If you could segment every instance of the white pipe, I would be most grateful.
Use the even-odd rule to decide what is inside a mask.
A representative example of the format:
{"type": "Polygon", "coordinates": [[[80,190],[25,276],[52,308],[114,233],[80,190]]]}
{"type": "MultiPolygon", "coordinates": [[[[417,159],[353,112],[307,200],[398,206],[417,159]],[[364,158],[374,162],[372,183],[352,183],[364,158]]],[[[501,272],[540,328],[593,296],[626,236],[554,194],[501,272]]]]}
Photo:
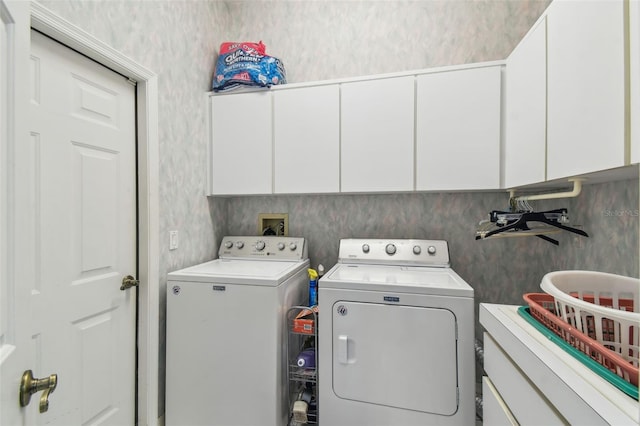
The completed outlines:
{"type": "Polygon", "coordinates": [[[542,194],[530,195],[525,195],[519,196],[514,198],[514,190],[509,190],[510,198],[515,199],[515,201],[523,201],[544,200],[548,199],[569,198],[577,197],[581,193],[582,183],[585,179],[575,178],[573,179],[569,179],[569,182],[573,182],[574,186],[572,191],[564,192],[542,194]]]}

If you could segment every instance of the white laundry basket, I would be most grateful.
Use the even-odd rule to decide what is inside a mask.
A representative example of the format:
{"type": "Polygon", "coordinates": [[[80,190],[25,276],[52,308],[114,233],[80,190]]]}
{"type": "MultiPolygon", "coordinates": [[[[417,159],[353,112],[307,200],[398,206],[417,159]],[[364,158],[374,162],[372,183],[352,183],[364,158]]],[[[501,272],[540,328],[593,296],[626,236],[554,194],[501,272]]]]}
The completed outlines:
{"type": "Polygon", "coordinates": [[[640,349],[639,345],[640,335],[640,280],[633,278],[607,273],[591,271],[555,271],[547,274],[542,278],[541,287],[545,292],[554,297],[557,315],[570,325],[624,358],[638,368],[640,349]]]}

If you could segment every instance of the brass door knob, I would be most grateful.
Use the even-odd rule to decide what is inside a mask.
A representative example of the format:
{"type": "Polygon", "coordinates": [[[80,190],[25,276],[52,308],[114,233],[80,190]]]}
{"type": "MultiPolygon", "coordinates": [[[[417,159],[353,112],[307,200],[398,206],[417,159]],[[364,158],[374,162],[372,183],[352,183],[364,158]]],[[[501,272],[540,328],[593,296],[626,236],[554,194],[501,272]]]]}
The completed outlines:
{"type": "Polygon", "coordinates": [[[47,411],[49,406],[49,395],[57,388],[57,374],[53,374],[46,378],[40,379],[34,378],[31,370],[26,370],[23,374],[20,387],[20,406],[25,407],[30,403],[31,395],[41,391],[44,391],[40,398],[39,409],[40,413],[43,413],[47,411]]]}
{"type": "Polygon", "coordinates": [[[128,289],[139,285],[139,280],[136,280],[132,275],[128,275],[123,278],[121,287],[119,289],[123,291],[128,289]]]}

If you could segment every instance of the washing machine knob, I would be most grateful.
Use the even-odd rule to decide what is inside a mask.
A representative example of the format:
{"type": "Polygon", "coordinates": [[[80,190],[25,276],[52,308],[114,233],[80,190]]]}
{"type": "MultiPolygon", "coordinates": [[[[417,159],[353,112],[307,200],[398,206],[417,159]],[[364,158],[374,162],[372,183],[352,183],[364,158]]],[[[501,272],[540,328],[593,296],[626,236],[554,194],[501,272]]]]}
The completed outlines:
{"type": "Polygon", "coordinates": [[[413,252],[415,255],[419,255],[421,252],[421,247],[417,245],[413,247],[413,252]]]}
{"type": "Polygon", "coordinates": [[[365,253],[369,253],[370,249],[370,246],[367,244],[363,244],[362,247],[362,251],[365,253]]]}
{"type": "Polygon", "coordinates": [[[387,244],[385,250],[388,255],[394,255],[396,252],[396,246],[393,244],[387,244]]]}
{"type": "Polygon", "coordinates": [[[237,242],[236,243],[236,248],[241,249],[244,247],[244,242],[240,241],[239,241],[237,242]]]}
{"type": "Polygon", "coordinates": [[[256,243],[255,247],[257,251],[262,251],[265,247],[265,242],[260,240],[256,243]]]}
{"type": "Polygon", "coordinates": [[[427,250],[430,255],[435,255],[436,253],[436,247],[434,246],[429,246],[427,250]]]}
{"type": "Polygon", "coordinates": [[[295,251],[297,248],[297,244],[295,243],[290,243],[289,247],[291,251],[295,251]]]}
{"type": "Polygon", "coordinates": [[[285,246],[285,244],[281,242],[277,244],[277,246],[280,251],[284,250],[285,246]]]}
{"type": "Polygon", "coordinates": [[[225,244],[225,248],[229,249],[233,246],[233,242],[231,241],[226,241],[225,244]]]}

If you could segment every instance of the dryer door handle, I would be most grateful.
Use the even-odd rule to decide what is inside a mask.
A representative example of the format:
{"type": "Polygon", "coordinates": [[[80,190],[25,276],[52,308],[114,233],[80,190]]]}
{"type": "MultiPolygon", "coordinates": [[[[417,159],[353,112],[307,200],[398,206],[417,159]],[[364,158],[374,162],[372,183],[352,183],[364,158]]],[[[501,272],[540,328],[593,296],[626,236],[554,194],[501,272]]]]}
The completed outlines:
{"type": "Polygon", "coordinates": [[[343,364],[348,364],[348,336],[346,335],[339,335],[338,338],[338,362],[342,363],[343,364]]]}

